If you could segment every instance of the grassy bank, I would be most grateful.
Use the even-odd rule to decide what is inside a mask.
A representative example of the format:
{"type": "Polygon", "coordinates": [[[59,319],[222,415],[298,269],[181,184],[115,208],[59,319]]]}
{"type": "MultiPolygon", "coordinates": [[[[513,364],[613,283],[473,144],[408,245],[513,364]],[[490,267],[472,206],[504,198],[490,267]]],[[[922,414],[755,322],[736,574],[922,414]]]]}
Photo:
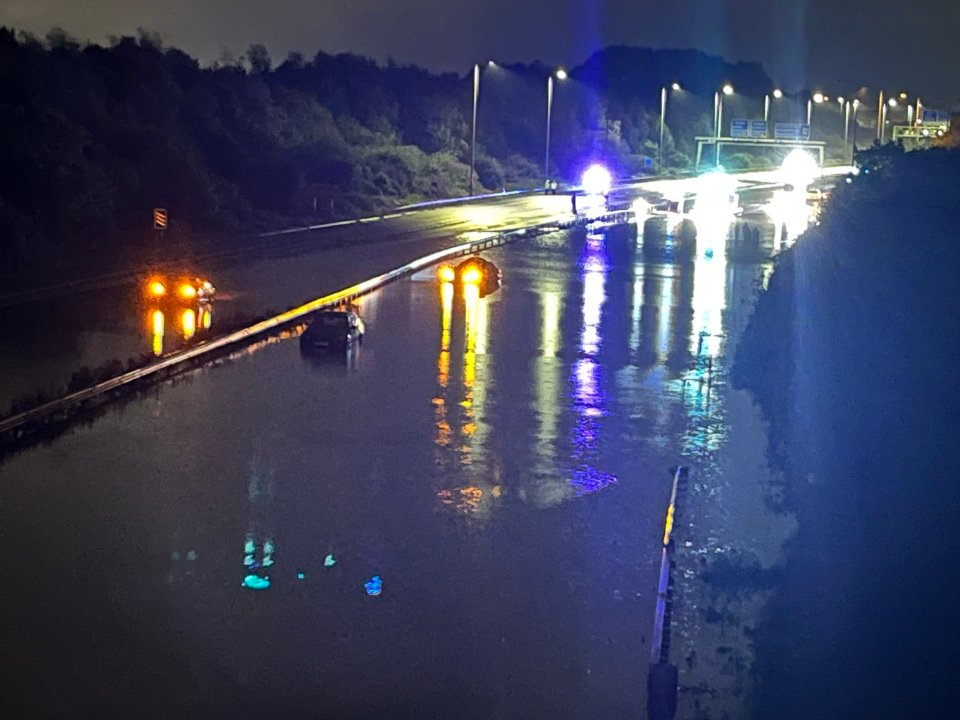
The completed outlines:
{"type": "Polygon", "coordinates": [[[955,525],[960,509],[954,437],[960,416],[960,380],[955,349],[960,332],[956,310],[960,296],[957,188],[960,184],[960,153],[938,150],[905,155],[887,150],[864,158],[871,171],[835,192],[821,224],[782,255],[739,348],[733,380],[756,394],[771,425],[771,456],[784,474],[784,505],[797,516],[798,530],[789,546],[784,576],[756,637],[754,716],[759,718],[864,717],[938,717],[953,704],[953,688],[960,672],[956,656],[960,627],[955,608],[960,604],[959,535],[955,525]]]}

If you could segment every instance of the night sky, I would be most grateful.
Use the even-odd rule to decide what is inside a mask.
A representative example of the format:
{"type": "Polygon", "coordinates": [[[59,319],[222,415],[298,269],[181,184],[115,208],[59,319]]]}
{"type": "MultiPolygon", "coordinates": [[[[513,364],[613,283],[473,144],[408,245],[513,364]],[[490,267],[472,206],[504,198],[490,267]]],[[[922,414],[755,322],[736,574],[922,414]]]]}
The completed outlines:
{"type": "Polygon", "coordinates": [[[134,34],[138,26],[160,33],[164,41],[208,62],[243,53],[251,43],[263,43],[278,62],[294,49],[309,57],[319,49],[332,53],[349,51],[384,60],[418,64],[434,70],[467,71],[473,62],[495,59],[506,62],[541,60],[550,64],[577,65],[602,46],[620,44],[661,48],[695,48],[730,59],[760,61],[774,80],[789,89],[821,88],[828,92],[847,92],[863,85],[916,94],[948,108],[960,101],[960,48],[960,4],[934,0],[905,3],[892,0],[660,0],[606,0],[292,0],[4,0],[0,5],[0,23],[43,35],[56,25],[83,40],[106,42],[109,35],[134,34]]]}

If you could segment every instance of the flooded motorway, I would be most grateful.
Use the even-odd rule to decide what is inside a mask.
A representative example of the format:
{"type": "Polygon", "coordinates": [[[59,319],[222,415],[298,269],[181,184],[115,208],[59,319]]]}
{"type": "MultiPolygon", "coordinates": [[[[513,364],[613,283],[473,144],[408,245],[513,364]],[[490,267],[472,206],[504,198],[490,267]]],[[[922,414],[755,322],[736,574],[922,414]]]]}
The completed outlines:
{"type": "Polygon", "coordinates": [[[503,270],[502,288],[481,299],[476,289],[425,277],[401,281],[361,300],[359,310],[368,328],[363,344],[338,357],[302,356],[296,336],[258,346],[117,408],[45,446],[22,451],[0,463],[0,519],[7,573],[0,613],[21,619],[7,631],[1,716],[268,717],[351,717],[566,718],[642,716],[664,515],[670,492],[670,468],[690,456],[723,447],[726,428],[714,394],[727,359],[729,328],[742,326],[765,266],[727,262],[721,252],[682,263],[644,255],[631,233],[557,233],[484,253],[503,270]]]}

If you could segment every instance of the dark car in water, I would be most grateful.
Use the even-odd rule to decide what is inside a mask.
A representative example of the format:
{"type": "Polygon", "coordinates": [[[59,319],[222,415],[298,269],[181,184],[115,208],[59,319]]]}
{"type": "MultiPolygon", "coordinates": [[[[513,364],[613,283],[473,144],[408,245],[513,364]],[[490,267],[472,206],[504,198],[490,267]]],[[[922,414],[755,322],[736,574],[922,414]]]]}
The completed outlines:
{"type": "Polygon", "coordinates": [[[301,349],[311,351],[342,350],[357,342],[361,342],[365,331],[364,323],[354,311],[324,311],[317,314],[314,319],[300,337],[301,349]]]}

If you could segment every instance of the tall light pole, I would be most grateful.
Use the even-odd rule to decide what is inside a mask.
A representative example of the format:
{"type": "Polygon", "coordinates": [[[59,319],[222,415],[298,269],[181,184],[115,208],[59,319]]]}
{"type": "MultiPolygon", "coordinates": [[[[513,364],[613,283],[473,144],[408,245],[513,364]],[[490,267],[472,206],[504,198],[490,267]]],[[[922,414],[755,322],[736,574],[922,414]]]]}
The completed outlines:
{"type": "Polygon", "coordinates": [[[851,105],[851,101],[847,100],[843,106],[844,118],[844,148],[847,148],[849,137],[849,130],[851,105]]]}
{"type": "Polygon", "coordinates": [[[885,126],[887,122],[888,107],[891,108],[898,106],[898,102],[895,97],[890,97],[887,102],[881,106],[881,118],[880,141],[882,145],[885,138],[885,126]]]}
{"type": "Polygon", "coordinates": [[[722,124],[723,102],[723,97],[731,95],[735,92],[732,85],[728,83],[715,93],[716,123],[715,163],[719,167],[720,145],[721,130],[722,124]]]}
{"type": "Polygon", "coordinates": [[[545,185],[549,183],[550,140],[554,81],[554,76],[559,80],[564,81],[567,77],[567,73],[563,68],[559,68],[547,78],[547,105],[546,128],[546,139],[545,156],[544,175],[547,182],[545,185]]]}
{"type": "Polygon", "coordinates": [[[860,104],[859,99],[854,99],[852,103],[853,110],[853,114],[852,118],[853,122],[853,132],[851,140],[851,166],[853,161],[856,150],[858,123],[858,111],[860,104]]]}
{"type": "MultiPolygon", "coordinates": [[[[659,128],[658,165],[657,172],[662,174],[663,164],[663,151],[665,124],[665,115],[667,99],[667,92],[668,88],[664,86],[661,91],[660,125],[659,128]]],[[[669,88],[675,91],[679,91],[682,87],[674,81],[669,88]]]]}
{"type": "Polygon", "coordinates": [[[825,97],[822,92],[817,91],[808,99],[807,108],[807,125],[810,126],[810,139],[812,139],[812,116],[813,104],[818,104],[823,103],[826,98],[825,97]]]}
{"type": "Polygon", "coordinates": [[[480,65],[475,63],[473,71],[473,98],[472,121],[471,152],[470,172],[468,184],[469,187],[468,194],[472,196],[474,189],[474,177],[475,159],[476,139],[477,111],[479,91],[480,71],[480,65]]]}
{"type": "Polygon", "coordinates": [[[771,93],[774,99],[778,99],[782,98],[783,94],[781,89],[775,88],[772,92],[765,94],[764,101],[764,122],[768,122],[771,102],[771,93]]]}
{"type": "Polygon", "coordinates": [[[882,143],[882,136],[884,108],[884,94],[883,90],[880,90],[878,99],[877,118],[877,125],[876,140],[882,143]]]}
{"type": "Polygon", "coordinates": [[[847,140],[846,136],[847,132],[844,112],[845,98],[839,95],[836,99],[838,103],[841,121],[845,122],[844,123],[844,150],[845,152],[846,140],[847,140]]]}

